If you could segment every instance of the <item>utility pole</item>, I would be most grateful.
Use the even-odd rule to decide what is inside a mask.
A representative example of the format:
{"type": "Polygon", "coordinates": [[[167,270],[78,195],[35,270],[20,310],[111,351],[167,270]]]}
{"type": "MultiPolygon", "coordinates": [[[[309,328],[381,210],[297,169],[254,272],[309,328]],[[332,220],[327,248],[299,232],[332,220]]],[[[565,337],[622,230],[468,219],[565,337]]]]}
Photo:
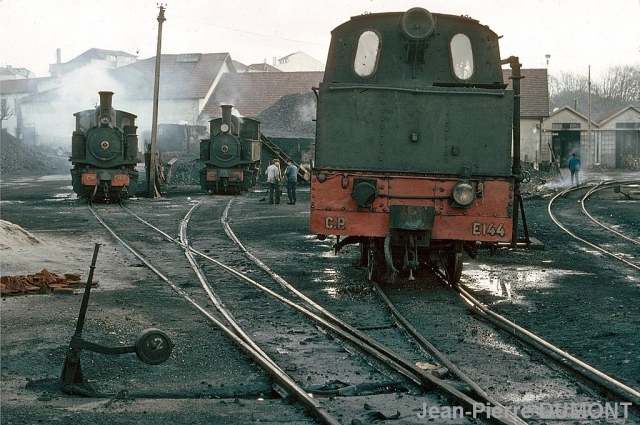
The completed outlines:
{"type": "MultiPolygon", "coordinates": [[[[587,135],[587,153],[590,157],[589,153],[591,149],[592,144],[591,133],[591,77],[590,64],[588,70],[588,112],[587,135]]],[[[594,155],[593,160],[593,164],[594,166],[597,162],[595,146],[593,146],[594,155]]]]}
{"type": "Polygon", "coordinates": [[[156,179],[157,158],[156,156],[157,134],[158,108],[159,87],[161,56],[162,26],[165,19],[164,14],[165,8],[163,4],[159,4],[160,11],[157,19],[159,24],[158,28],[157,51],[156,55],[155,74],[153,108],[152,128],[150,152],[149,165],[148,197],[155,198],[158,193],[155,183],[156,179]]]}

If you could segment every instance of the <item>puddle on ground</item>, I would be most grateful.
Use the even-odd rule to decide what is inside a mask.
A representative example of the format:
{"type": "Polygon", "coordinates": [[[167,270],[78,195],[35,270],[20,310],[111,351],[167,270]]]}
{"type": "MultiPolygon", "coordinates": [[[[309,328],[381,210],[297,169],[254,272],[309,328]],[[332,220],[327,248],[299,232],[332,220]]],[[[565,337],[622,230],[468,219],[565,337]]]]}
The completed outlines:
{"type": "Polygon", "coordinates": [[[553,269],[541,270],[534,267],[519,267],[514,270],[497,269],[484,265],[480,265],[478,269],[470,270],[465,273],[466,277],[464,285],[475,292],[484,293],[488,293],[506,300],[514,300],[523,296],[519,294],[519,290],[524,288],[528,290],[534,288],[542,289],[554,287],[559,279],[564,276],[586,274],[570,270],[553,269]]]}
{"type": "Polygon", "coordinates": [[[50,198],[45,199],[46,202],[55,202],[69,200],[74,200],[78,199],[75,193],[69,193],[65,192],[67,193],[61,193],[55,194],[50,198]]]}
{"type": "Polygon", "coordinates": [[[326,269],[323,269],[319,276],[319,277],[313,280],[319,283],[330,284],[335,284],[338,280],[339,274],[337,270],[328,268],[324,268],[326,269]]]}

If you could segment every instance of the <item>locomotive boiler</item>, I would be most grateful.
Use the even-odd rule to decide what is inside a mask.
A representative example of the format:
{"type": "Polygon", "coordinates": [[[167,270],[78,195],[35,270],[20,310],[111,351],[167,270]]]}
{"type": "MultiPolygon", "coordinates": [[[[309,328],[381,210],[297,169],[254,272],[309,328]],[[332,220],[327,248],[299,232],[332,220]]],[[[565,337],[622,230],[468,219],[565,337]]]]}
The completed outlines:
{"type": "Polygon", "coordinates": [[[99,91],[100,103],[96,108],[75,113],[76,128],[72,136],[72,150],[70,160],[73,166],[71,173],[73,190],[78,196],[90,200],[119,200],[135,195],[137,190],[138,172],[135,167],[139,161],[136,115],[112,108],[113,92],[99,91]]]}
{"type": "Polygon", "coordinates": [[[257,183],[260,166],[261,148],[260,122],[250,118],[242,118],[232,115],[232,105],[221,105],[222,117],[210,120],[210,138],[201,140],[200,145],[200,157],[198,161],[204,163],[205,167],[200,172],[200,181],[202,189],[219,194],[236,194],[248,190],[257,183]]]}
{"type": "MultiPolygon", "coordinates": [[[[511,140],[519,137],[519,97],[504,84],[497,35],[486,26],[468,17],[431,13],[423,8],[412,8],[406,12],[367,14],[355,17],[333,30],[323,82],[316,88],[317,108],[315,159],[311,179],[310,230],[321,238],[331,235],[337,236],[336,252],[348,244],[360,244],[361,263],[369,280],[392,282],[400,272],[412,279],[413,273],[422,268],[440,268],[452,285],[461,278],[464,252],[474,258],[479,248],[511,243],[517,228],[519,182],[523,179],[519,169],[519,145],[511,140]]],[[[516,58],[510,58],[515,90],[520,66],[516,58]]]]}

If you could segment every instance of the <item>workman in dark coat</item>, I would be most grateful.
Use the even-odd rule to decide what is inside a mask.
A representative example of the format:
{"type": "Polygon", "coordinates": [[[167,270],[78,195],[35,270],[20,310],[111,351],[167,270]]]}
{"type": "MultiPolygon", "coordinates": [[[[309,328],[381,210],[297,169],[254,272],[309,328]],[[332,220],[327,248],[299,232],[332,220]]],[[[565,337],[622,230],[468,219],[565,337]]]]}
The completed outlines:
{"type": "Polygon", "coordinates": [[[285,174],[287,190],[287,194],[289,199],[288,205],[295,205],[297,198],[296,190],[297,182],[298,168],[291,159],[287,160],[288,165],[285,174]]]}
{"type": "Polygon", "coordinates": [[[579,176],[580,164],[580,160],[576,155],[575,153],[572,153],[572,157],[569,159],[568,164],[570,170],[571,176],[571,184],[573,185],[575,175],[576,185],[578,188],[579,186],[579,176]]]}

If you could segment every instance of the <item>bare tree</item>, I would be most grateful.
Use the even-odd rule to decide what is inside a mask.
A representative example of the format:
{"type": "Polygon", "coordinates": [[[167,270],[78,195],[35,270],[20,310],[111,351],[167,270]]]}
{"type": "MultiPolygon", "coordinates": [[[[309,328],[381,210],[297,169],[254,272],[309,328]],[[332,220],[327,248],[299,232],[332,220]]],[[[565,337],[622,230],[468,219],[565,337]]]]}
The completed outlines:
{"type": "Polygon", "coordinates": [[[14,111],[13,110],[9,105],[7,101],[7,99],[1,99],[0,104],[0,131],[3,127],[2,121],[7,120],[14,115],[14,111]]]}
{"type": "Polygon", "coordinates": [[[640,67],[626,66],[614,66],[604,75],[594,89],[594,93],[598,97],[600,101],[598,106],[603,109],[598,111],[602,114],[627,106],[635,104],[637,105],[640,101],[640,67]]]}
{"type": "MultiPolygon", "coordinates": [[[[591,92],[591,106],[592,118],[596,119],[612,111],[631,105],[640,107],[640,64],[636,65],[613,66],[596,82],[592,81],[591,92]]],[[[550,105],[552,109],[568,106],[583,114],[588,116],[588,76],[584,75],[575,76],[571,74],[561,73],[559,77],[550,76],[549,81],[550,105]]]]}
{"type": "Polygon", "coordinates": [[[588,76],[576,75],[562,72],[559,77],[549,76],[549,83],[550,105],[552,109],[568,106],[578,111],[586,110],[588,94],[588,76]]]}

